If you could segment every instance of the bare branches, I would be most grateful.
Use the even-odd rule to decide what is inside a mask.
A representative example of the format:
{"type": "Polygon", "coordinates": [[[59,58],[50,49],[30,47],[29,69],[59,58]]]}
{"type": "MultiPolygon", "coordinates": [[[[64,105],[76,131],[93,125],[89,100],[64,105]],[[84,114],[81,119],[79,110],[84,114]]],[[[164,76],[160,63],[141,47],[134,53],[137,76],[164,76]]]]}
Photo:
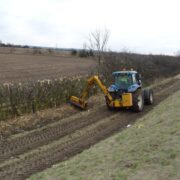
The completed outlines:
{"type": "Polygon", "coordinates": [[[106,50],[108,41],[109,39],[110,34],[108,29],[102,29],[104,30],[98,29],[94,30],[96,31],[90,33],[88,38],[88,42],[87,47],[94,52],[95,56],[96,58],[97,56],[98,62],[98,66],[100,66],[102,58],[103,58],[103,55],[106,50]]]}

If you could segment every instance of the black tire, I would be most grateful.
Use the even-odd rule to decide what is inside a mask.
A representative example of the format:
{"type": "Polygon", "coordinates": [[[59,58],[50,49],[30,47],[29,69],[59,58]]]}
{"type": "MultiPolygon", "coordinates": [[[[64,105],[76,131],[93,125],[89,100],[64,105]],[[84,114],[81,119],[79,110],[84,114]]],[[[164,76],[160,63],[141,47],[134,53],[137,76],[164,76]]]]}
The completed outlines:
{"type": "Polygon", "coordinates": [[[133,105],[132,109],[136,112],[141,112],[143,110],[144,106],[144,94],[142,90],[140,89],[137,90],[137,91],[132,94],[133,98],[133,105]]]}
{"type": "Polygon", "coordinates": [[[154,101],[153,90],[151,89],[145,89],[144,92],[144,101],[146,105],[152,105],[154,101]]]}

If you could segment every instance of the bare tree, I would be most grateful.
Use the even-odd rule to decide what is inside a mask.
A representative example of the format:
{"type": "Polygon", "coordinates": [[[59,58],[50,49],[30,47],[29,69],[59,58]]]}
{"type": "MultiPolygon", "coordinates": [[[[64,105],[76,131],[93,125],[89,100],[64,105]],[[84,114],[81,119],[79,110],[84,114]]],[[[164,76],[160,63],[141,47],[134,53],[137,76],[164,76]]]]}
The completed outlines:
{"type": "Polygon", "coordinates": [[[87,44],[87,46],[93,53],[97,59],[98,61],[98,66],[100,67],[104,52],[105,52],[107,48],[107,44],[109,39],[110,33],[108,29],[102,29],[104,30],[98,29],[94,30],[96,31],[90,33],[89,36],[87,44]]]}

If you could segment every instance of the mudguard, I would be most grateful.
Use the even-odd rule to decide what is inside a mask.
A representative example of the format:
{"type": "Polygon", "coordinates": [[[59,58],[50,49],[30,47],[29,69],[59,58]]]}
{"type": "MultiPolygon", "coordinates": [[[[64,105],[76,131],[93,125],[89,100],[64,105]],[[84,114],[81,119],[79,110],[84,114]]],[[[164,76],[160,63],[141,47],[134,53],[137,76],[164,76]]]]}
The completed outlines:
{"type": "Polygon", "coordinates": [[[128,92],[131,93],[135,92],[137,89],[141,88],[141,85],[137,84],[135,84],[131,85],[128,89],[128,92]]]}
{"type": "Polygon", "coordinates": [[[114,92],[118,91],[118,87],[116,85],[112,84],[108,89],[108,92],[114,92]]]}

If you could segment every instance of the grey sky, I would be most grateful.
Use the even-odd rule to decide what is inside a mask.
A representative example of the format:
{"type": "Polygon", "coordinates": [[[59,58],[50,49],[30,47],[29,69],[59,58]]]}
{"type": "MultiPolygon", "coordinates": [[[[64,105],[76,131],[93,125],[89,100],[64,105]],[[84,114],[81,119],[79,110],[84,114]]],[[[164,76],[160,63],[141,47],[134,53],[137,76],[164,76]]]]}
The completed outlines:
{"type": "Polygon", "coordinates": [[[23,44],[46,46],[54,47],[57,45],[62,48],[82,48],[83,43],[87,40],[88,34],[92,31],[98,28],[102,29],[106,27],[110,32],[109,48],[118,51],[125,49],[135,52],[146,53],[154,53],[175,54],[180,48],[180,26],[179,22],[180,14],[180,0],[0,0],[0,40],[6,43],[23,44]]]}

